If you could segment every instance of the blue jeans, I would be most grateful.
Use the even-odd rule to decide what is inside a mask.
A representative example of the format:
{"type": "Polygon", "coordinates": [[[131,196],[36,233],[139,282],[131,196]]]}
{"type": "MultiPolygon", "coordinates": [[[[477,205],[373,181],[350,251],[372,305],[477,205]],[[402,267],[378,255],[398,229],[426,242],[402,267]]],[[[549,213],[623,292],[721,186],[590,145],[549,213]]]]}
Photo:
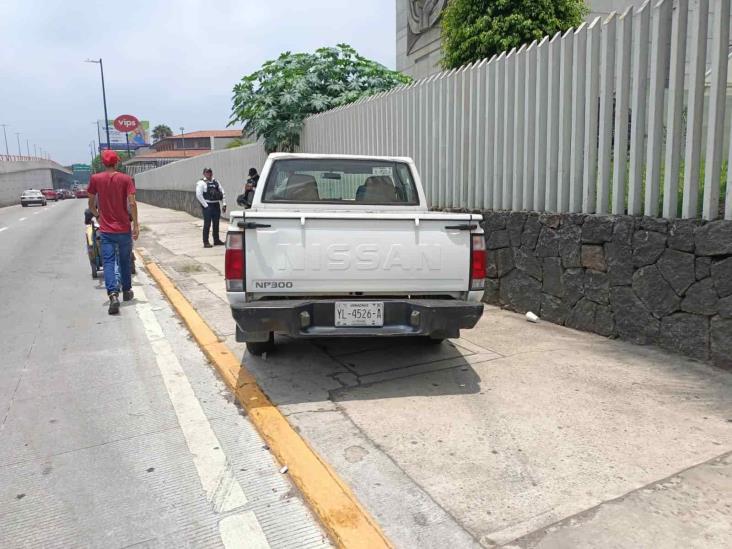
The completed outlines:
{"type": "Polygon", "coordinates": [[[131,263],[132,241],[131,233],[101,233],[101,247],[103,263],[105,283],[108,294],[119,292],[119,284],[121,281],[122,291],[129,291],[131,288],[131,263]],[[116,274],[117,268],[117,262],[119,266],[119,275],[116,274]]]}

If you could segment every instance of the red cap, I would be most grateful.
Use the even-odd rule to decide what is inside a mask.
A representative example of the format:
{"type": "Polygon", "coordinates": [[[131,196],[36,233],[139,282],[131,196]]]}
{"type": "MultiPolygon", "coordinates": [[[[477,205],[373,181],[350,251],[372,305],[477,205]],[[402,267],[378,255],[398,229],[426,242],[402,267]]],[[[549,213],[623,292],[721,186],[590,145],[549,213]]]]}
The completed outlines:
{"type": "Polygon", "coordinates": [[[108,167],[113,167],[117,165],[119,161],[119,158],[116,152],[111,150],[103,150],[101,154],[101,160],[104,165],[108,167]]]}

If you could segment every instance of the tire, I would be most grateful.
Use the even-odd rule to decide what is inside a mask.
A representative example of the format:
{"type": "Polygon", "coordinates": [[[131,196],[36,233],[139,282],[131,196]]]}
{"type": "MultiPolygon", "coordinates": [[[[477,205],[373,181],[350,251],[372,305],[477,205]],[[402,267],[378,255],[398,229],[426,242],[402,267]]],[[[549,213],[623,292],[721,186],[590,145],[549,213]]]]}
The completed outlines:
{"type": "Polygon", "coordinates": [[[134,258],[131,262],[131,274],[136,274],[136,264],[134,260],[134,258]]]}
{"type": "Polygon", "coordinates": [[[268,353],[274,350],[275,346],[274,339],[274,334],[270,332],[268,341],[262,342],[246,342],[247,350],[254,356],[261,356],[265,353],[268,353]]]}
{"type": "Polygon", "coordinates": [[[25,207],[29,206],[27,204],[23,203],[20,205],[25,208],[25,207]]]}
{"type": "Polygon", "coordinates": [[[92,265],[91,268],[91,276],[94,280],[98,279],[98,272],[95,265],[92,265]]]}
{"type": "Polygon", "coordinates": [[[437,346],[442,344],[445,340],[445,338],[434,338],[427,336],[426,338],[425,336],[425,341],[429,344],[437,346]]]}

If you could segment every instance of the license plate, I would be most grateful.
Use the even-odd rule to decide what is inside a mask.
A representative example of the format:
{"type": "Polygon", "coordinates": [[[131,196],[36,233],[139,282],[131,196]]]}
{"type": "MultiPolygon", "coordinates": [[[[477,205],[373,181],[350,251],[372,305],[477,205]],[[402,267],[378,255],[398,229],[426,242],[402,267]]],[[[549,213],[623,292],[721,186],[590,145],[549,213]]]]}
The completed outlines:
{"type": "Polygon", "coordinates": [[[383,326],[383,310],[384,306],[383,302],[335,302],[335,326],[340,326],[344,327],[353,326],[383,326]]]}

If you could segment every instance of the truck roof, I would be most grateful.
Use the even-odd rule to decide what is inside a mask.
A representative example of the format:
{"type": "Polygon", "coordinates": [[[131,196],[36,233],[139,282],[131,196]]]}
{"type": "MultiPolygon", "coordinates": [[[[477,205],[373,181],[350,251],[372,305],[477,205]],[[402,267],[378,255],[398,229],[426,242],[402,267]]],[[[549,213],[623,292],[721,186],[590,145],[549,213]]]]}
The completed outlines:
{"type": "Polygon", "coordinates": [[[414,161],[409,157],[404,157],[377,155],[360,155],[338,154],[325,154],[303,153],[285,153],[279,152],[277,153],[272,153],[268,156],[273,160],[286,159],[330,158],[337,159],[362,160],[380,160],[396,162],[406,162],[410,163],[414,161]]]}

